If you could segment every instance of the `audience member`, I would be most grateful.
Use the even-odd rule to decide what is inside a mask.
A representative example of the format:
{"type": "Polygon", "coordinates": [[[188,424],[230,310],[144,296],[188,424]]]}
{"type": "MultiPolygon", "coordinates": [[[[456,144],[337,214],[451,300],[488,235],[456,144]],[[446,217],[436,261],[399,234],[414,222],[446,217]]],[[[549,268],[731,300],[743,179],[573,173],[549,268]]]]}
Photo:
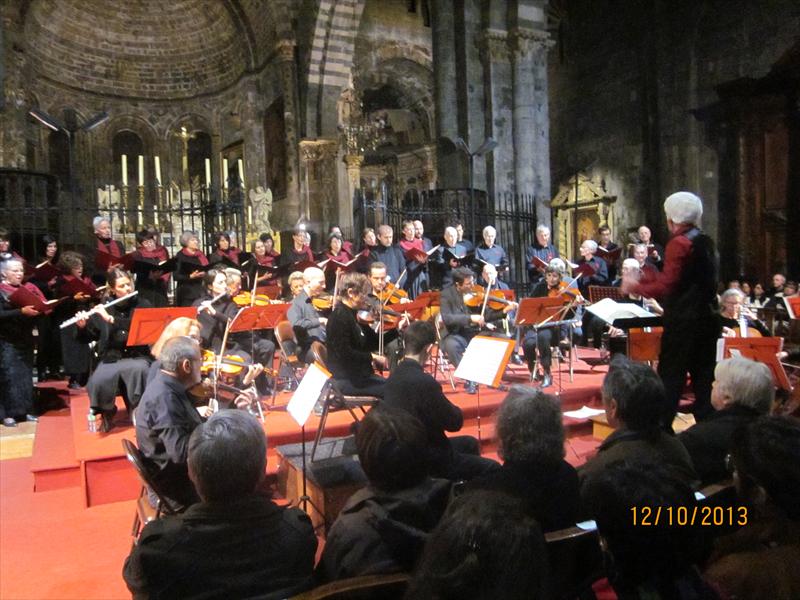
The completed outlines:
{"type": "Polygon", "coordinates": [[[738,496],[742,506],[735,509],[735,516],[744,527],[729,535],[718,539],[705,573],[707,579],[717,585],[725,597],[747,599],[768,597],[775,600],[800,599],[800,480],[800,421],[789,417],[765,416],[738,429],[732,438],[731,451],[731,465],[738,496]]]}
{"type": "Polygon", "coordinates": [[[549,569],[546,545],[539,524],[526,514],[520,501],[501,492],[480,491],[462,495],[453,501],[439,524],[430,536],[419,565],[411,581],[406,595],[406,599],[469,600],[527,600],[550,597],[549,569]]]}
{"type": "Polygon", "coordinates": [[[633,362],[622,356],[616,356],[602,385],[602,397],[607,419],[614,432],[600,444],[597,455],[582,466],[578,471],[582,484],[590,475],[604,470],[612,463],[620,460],[645,461],[661,464],[671,467],[682,481],[693,484],[698,480],[689,455],[677,438],[664,431],[663,416],[667,410],[667,403],[663,384],[654,371],[647,365],[633,362]]]}
{"type": "Polygon", "coordinates": [[[607,555],[606,573],[619,599],[713,599],[718,597],[702,579],[696,565],[706,558],[709,549],[704,532],[698,521],[678,525],[677,515],[684,510],[690,517],[699,506],[690,485],[665,465],[640,461],[618,462],[592,474],[586,484],[592,499],[590,510],[602,539],[602,546],[607,555]],[[662,511],[658,519],[655,512],[662,511]]]}
{"type": "Polygon", "coordinates": [[[163,517],[146,525],[125,564],[123,575],[134,597],[165,598],[223,598],[284,597],[303,590],[310,585],[317,542],[310,519],[299,508],[281,508],[258,491],[265,476],[267,441],[261,425],[253,416],[241,411],[222,411],[196,428],[189,441],[188,469],[201,500],[181,515],[163,517]]]}
{"type": "Polygon", "coordinates": [[[733,357],[720,362],[715,369],[715,378],[712,389],[711,402],[715,412],[705,420],[698,423],[682,433],[678,437],[689,453],[703,486],[730,478],[725,465],[725,456],[730,450],[731,439],[734,432],[739,426],[748,423],[769,412],[775,395],[771,373],[766,365],[741,357],[733,357]]]}
{"type": "Polygon", "coordinates": [[[523,501],[526,513],[537,520],[545,533],[574,525],[578,517],[580,503],[577,471],[564,460],[565,453],[564,446],[565,436],[560,405],[555,397],[529,386],[513,385],[498,411],[496,426],[500,456],[504,462],[501,469],[492,471],[474,480],[470,485],[469,489],[493,489],[505,492],[517,497],[523,501]]]}
{"type": "Polygon", "coordinates": [[[429,533],[438,522],[446,507],[450,492],[450,481],[429,478],[425,450],[427,440],[424,425],[405,411],[383,408],[369,411],[361,422],[356,434],[357,456],[370,483],[349,498],[329,532],[317,571],[318,578],[329,581],[363,575],[410,571],[418,559],[429,533]]]}
{"type": "Polygon", "coordinates": [[[436,379],[424,371],[423,365],[427,362],[431,348],[436,340],[434,327],[430,322],[415,321],[405,330],[404,337],[405,357],[387,380],[384,390],[384,396],[378,411],[387,407],[405,411],[417,418],[425,428],[427,440],[426,448],[432,475],[453,480],[469,479],[498,467],[495,461],[481,457],[478,440],[468,435],[449,437],[444,432],[458,432],[463,425],[463,417],[461,409],[449,401],[436,379]]]}

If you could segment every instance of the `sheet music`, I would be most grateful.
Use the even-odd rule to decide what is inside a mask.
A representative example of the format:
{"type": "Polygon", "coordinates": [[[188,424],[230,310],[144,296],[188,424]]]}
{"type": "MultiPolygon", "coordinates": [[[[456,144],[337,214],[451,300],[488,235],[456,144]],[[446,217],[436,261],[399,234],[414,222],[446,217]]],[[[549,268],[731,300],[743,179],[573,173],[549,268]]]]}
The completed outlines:
{"type": "Polygon", "coordinates": [[[320,396],[322,395],[323,389],[330,378],[331,374],[314,362],[309,366],[298,387],[287,406],[287,411],[300,426],[304,426],[320,396]]]}
{"type": "Polygon", "coordinates": [[[595,409],[588,407],[584,405],[581,409],[576,410],[572,411],[567,411],[563,412],[564,416],[576,419],[586,419],[606,413],[604,409],[595,409]]]}
{"type": "Polygon", "coordinates": [[[588,307],[587,311],[596,316],[607,323],[612,324],[616,319],[631,318],[656,318],[656,315],[653,314],[635,304],[625,303],[619,303],[609,298],[604,299],[588,307]]]}
{"type": "Polygon", "coordinates": [[[514,344],[514,340],[476,336],[470,342],[459,365],[454,374],[458,378],[490,386],[494,385],[504,371],[514,344]]]}

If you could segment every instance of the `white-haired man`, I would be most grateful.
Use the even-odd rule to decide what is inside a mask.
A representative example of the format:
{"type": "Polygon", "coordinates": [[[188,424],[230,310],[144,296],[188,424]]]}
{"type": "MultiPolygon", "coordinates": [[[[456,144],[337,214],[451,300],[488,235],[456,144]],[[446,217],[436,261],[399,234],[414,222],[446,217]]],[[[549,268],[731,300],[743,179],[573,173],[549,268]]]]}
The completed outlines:
{"type": "Polygon", "coordinates": [[[313,355],[310,351],[311,343],[316,340],[324,342],[326,338],[325,328],[327,324],[327,318],[320,315],[312,303],[312,299],[319,296],[325,289],[325,275],[321,269],[314,267],[308,267],[303,272],[303,290],[294,297],[288,310],[287,317],[293,327],[299,346],[298,348],[291,348],[291,343],[285,344],[287,352],[295,352],[300,359],[307,363],[313,362],[313,355]]]}
{"type": "Polygon", "coordinates": [[[716,291],[718,275],[718,262],[713,240],[699,229],[703,208],[701,199],[690,192],[678,192],[669,196],[664,203],[667,225],[672,236],[666,247],[663,271],[651,280],[639,281],[632,277],[623,277],[621,288],[624,293],[633,293],[659,300],[664,308],[663,324],[664,328],[659,358],[658,371],[664,383],[671,412],[664,415],[664,426],[671,426],[686,379],[686,373],[690,372],[695,398],[694,413],[700,420],[712,411],[710,400],[716,352],[716,342],[720,332],[720,326],[716,313],[716,291]]]}
{"type": "Polygon", "coordinates": [[[552,259],[560,256],[558,250],[553,244],[551,238],[551,232],[550,228],[543,224],[539,224],[536,229],[534,242],[526,249],[526,267],[531,285],[531,289],[543,279],[546,266],[552,259]],[[534,258],[537,258],[547,264],[544,266],[534,264],[534,258]]]}
{"type": "Polygon", "coordinates": [[[492,225],[484,227],[482,234],[484,242],[475,249],[476,269],[476,273],[480,273],[484,264],[490,264],[496,267],[497,271],[502,274],[508,269],[509,263],[505,249],[496,243],[497,231],[492,225]]]}
{"type": "Polygon", "coordinates": [[[653,265],[660,271],[663,267],[664,258],[665,252],[664,247],[652,240],[652,234],[650,229],[645,225],[641,225],[636,232],[640,243],[645,245],[647,250],[647,262],[653,265]]]}

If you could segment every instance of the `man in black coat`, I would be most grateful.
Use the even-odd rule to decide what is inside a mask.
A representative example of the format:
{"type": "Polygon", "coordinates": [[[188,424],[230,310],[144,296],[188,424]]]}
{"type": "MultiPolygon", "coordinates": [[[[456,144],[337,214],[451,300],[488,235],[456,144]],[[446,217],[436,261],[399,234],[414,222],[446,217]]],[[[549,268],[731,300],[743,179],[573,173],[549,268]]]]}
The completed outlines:
{"type": "Polygon", "coordinates": [[[402,274],[406,271],[407,263],[403,252],[397,245],[393,245],[393,229],[387,225],[381,225],[377,231],[378,245],[373,248],[369,256],[369,263],[380,262],[386,266],[389,283],[390,282],[402,288],[404,288],[407,281],[406,276],[402,274]],[[403,276],[402,280],[399,279],[403,276]]]}
{"type": "Polygon", "coordinates": [[[310,586],[317,542],[310,519],[299,508],[281,508],[260,491],[266,468],[266,437],[260,424],[253,416],[241,411],[228,410],[218,413],[196,428],[188,443],[188,462],[189,474],[202,500],[181,515],[162,517],[146,525],[125,564],[123,574],[128,587],[135,597],[162,598],[241,598],[288,597],[310,586]]]}
{"type": "Polygon", "coordinates": [[[725,466],[725,458],[731,449],[731,441],[735,430],[769,412],[774,398],[774,386],[771,374],[767,366],[742,357],[733,357],[717,363],[714,373],[715,377],[711,394],[711,403],[715,411],[705,420],[682,432],[678,437],[689,453],[702,484],[706,485],[729,479],[731,475],[725,466]]]}
{"type": "Polygon", "coordinates": [[[384,390],[384,397],[379,409],[384,406],[409,412],[423,424],[427,437],[427,451],[432,475],[453,480],[470,479],[498,467],[495,461],[481,457],[478,440],[472,436],[447,437],[444,432],[458,432],[463,425],[462,410],[447,399],[440,384],[429,374],[424,371],[423,365],[427,362],[431,346],[435,343],[435,330],[430,322],[414,321],[404,333],[405,356],[387,381],[384,390]]]}

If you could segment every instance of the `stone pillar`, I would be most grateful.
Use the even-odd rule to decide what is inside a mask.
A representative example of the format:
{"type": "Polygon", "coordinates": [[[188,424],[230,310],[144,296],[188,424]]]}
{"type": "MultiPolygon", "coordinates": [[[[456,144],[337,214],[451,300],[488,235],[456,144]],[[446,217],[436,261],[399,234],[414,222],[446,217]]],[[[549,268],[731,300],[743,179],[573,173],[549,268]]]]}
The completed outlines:
{"type": "Polygon", "coordinates": [[[517,29],[510,34],[509,39],[513,69],[513,124],[515,189],[518,194],[531,194],[535,195],[537,222],[550,225],[550,211],[546,204],[550,196],[548,107],[547,64],[546,56],[549,36],[544,31],[529,29],[517,29]]]}
{"type": "Polygon", "coordinates": [[[277,45],[277,58],[282,87],[284,102],[284,113],[286,144],[286,169],[287,191],[286,199],[275,211],[276,226],[283,228],[291,227],[301,217],[301,206],[299,172],[298,120],[297,75],[294,59],[294,42],[290,40],[280,40],[277,45]]]}
{"type": "Polygon", "coordinates": [[[330,225],[338,219],[338,213],[336,169],[337,144],[336,140],[326,139],[300,141],[300,152],[302,160],[301,215],[306,219],[318,225],[322,236],[330,225]]]}
{"type": "MultiPolygon", "coordinates": [[[[432,49],[434,69],[434,78],[436,133],[437,140],[442,137],[453,139],[459,136],[458,123],[458,109],[456,55],[454,8],[452,2],[430,2],[432,30],[432,49]]],[[[438,170],[438,180],[440,188],[453,188],[465,186],[467,169],[465,157],[461,151],[453,148],[448,148],[449,144],[437,144],[438,170]]]]}
{"type": "Polygon", "coordinates": [[[513,119],[513,105],[511,101],[511,66],[507,32],[495,29],[487,29],[480,39],[481,55],[483,63],[486,107],[485,136],[494,138],[498,143],[498,147],[485,158],[487,174],[487,190],[495,194],[515,190],[513,119]]]}
{"type": "Polygon", "coordinates": [[[13,48],[25,46],[21,38],[24,28],[20,16],[20,9],[17,1],[12,1],[0,3],[0,68],[0,80],[2,103],[0,107],[0,167],[27,168],[26,153],[26,112],[31,101],[24,85],[26,62],[24,53],[13,48]]]}

